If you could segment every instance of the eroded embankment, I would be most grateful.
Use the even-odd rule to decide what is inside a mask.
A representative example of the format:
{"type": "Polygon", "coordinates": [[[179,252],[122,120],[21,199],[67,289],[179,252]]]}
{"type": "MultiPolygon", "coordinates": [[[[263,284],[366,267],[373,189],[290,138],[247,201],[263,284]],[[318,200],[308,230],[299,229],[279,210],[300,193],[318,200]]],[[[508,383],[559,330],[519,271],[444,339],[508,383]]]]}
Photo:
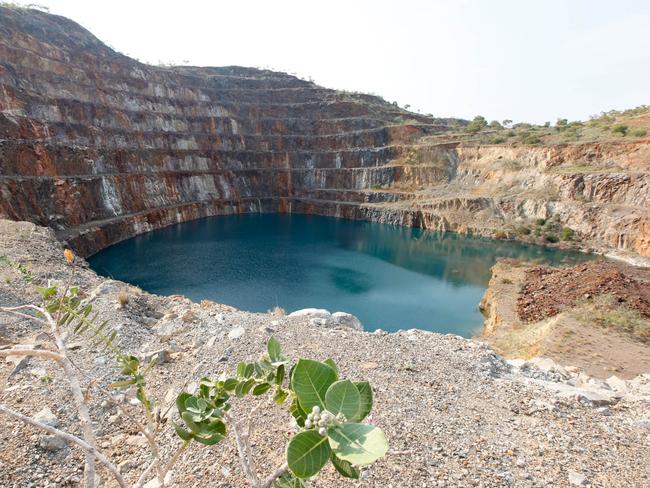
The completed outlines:
{"type": "Polygon", "coordinates": [[[602,260],[591,261],[567,268],[554,268],[501,259],[493,268],[491,280],[480,306],[486,318],[482,338],[507,358],[521,358],[548,357],[562,364],[575,366],[601,378],[607,378],[613,375],[628,379],[643,373],[650,373],[650,272],[644,268],[636,268],[612,261],[602,260]]]}

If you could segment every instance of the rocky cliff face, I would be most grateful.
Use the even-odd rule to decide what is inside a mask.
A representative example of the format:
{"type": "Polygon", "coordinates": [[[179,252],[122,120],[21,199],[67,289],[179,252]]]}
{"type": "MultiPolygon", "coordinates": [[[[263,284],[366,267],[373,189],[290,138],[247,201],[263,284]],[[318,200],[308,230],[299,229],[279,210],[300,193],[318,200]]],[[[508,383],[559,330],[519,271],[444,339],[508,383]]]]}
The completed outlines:
{"type": "Polygon", "coordinates": [[[53,227],[59,236],[86,256],[119,240],[165,225],[211,215],[245,212],[306,212],[489,235],[520,222],[553,216],[578,231],[587,245],[650,255],[650,221],[648,210],[650,145],[646,142],[533,147],[487,146],[459,142],[452,131],[464,121],[428,118],[407,112],[376,97],[329,90],[281,73],[244,68],[152,67],[115,53],[74,22],[34,10],[0,8],[0,216],[31,221],[53,227]]]}

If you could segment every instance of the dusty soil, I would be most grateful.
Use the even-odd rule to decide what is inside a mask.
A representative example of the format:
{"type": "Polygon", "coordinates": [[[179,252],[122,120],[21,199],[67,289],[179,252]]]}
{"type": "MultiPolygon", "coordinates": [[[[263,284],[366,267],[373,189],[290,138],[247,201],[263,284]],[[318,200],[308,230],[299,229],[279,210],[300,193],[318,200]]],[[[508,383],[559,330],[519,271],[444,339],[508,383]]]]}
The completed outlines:
{"type": "Polygon", "coordinates": [[[606,378],[614,375],[628,379],[650,371],[650,345],[643,333],[650,330],[650,319],[628,304],[645,304],[648,288],[647,282],[648,270],[608,261],[597,261],[570,268],[546,268],[503,259],[493,267],[491,281],[481,304],[486,321],[481,337],[505,357],[529,359],[541,356],[550,358],[562,364],[575,366],[598,378],[606,378]],[[640,329],[634,333],[627,329],[631,322],[640,329]],[[520,316],[522,302],[527,315],[520,316]],[[610,303],[601,298],[613,296],[610,303]],[[589,294],[591,299],[585,299],[584,294],[589,294]]]}
{"type": "Polygon", "coordinates": [[[611,294],[618,302],[636,310],[646,317],[650,318],[650,271],[646,269],[636,268],[612,261],[596,260],[576,266],[565,268],[534,267],[526,271],[525,282],[517,300],[517,307],[520,318],[526,322],[532,322],[556,315],[562,310],[576,305],[577,301],[588,300],[598,295],[611,294]]]}

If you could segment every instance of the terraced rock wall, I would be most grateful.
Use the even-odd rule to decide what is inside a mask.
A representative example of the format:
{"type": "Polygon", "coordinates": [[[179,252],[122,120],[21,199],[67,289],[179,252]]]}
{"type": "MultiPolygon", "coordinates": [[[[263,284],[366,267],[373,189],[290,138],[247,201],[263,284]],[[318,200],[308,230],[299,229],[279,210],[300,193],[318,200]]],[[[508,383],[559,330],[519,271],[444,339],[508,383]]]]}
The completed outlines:
{"type": "Polygon", "coordinates": [[[554,216],[579,231],[586,245],[650,254],[650,220],[648,216],[648,144],[570,145],[563,147],[478,146],[460,142],[451,132],[465,124],[464,120],[434,119],[410,113],[373,96],[338,92],[281,73],[245,68],[152,67],[114,52],[73,21],[33,10],[0,7],[0,216],[47,225],[85,256],[120,240],[162,226],[206,216],[247,212],[305,212],[492,236],[510,226],[533,219],[554,216]]]}

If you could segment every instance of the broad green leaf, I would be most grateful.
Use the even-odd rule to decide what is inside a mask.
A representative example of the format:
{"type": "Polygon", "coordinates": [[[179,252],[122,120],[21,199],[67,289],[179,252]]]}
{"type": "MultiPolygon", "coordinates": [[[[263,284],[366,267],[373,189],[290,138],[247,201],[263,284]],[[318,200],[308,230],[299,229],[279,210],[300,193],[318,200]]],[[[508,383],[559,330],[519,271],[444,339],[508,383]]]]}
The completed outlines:
{"type": "Polygon", "coordinates": [[[186,411],[181,414],[182,421],[183,420],[192,433],[196,434],[200,434],[201,430],[200,426],[194,421],[194,416],[189,412],[186,411]]]}
{"type": "Polygon", "coordinates": [[[378,428],[372,425],[356,423],[347,423],[336,427],[328,429],[329,443],[333,451],[339,458],[357,466],[370,464],[385,455],[388,449],[388,443],[383,432],[378,428]]]}
{"type": "Polygon", "coordinates": [[[280,387],[277,387],[275,392],[274,395],[273,399],[276,404],[281,405],[284,403],[287,398],[289,394],[288,391],[287,391],[280,387]]]}
{"type": "Polygon", "coordinates": [[[249,363],[245,365],[244,372],[243,376],[246,378],[250,378],[251,377],[255,370],[255,364],[253,363],[249,363]]]}
{"type": "Polygon", "coordinates": [[[241,392],[244,395],[248,394],[253,386],[255,385],[255,381],[252,377],[245,382],[243,384],[241,392]]]}
{"type": "Polygon", "coordinates": [[[253,394],[254,396],[258,396],[263,394],[267,392],[271,387],[272,386],[268,383],[263,383],[256,385],[253,389],[253,394]]]}
{"type": "Polygon", "coordinates": [[[223,384],[223,388],[227,391],[233,391],[237,385],[238,384],[238,380],[234,378],[230,378],[225,380],[223,384]]]}
{"type": "Polygon", "coordinates": [[[304,359],[300,359],[294,368],[291,380],[291,387],[296,394],[303,410],[307,411],[311,411],[312,407],[316,405],[322,409],[325,408],[325,395],[330,385],[336,381],[336,373],[331,367],[323,363],[316,361],[304,359]]]}
{"type": "Polygon", "coordinates": [[[267,345],[267,349],[269,357],[272,362],[281,361],[281,347],[279,341],[273,336],[271,336],[268,341],[267,345]]]}
{"type": "Polygon", "coordinates": [[[219,434],[215,434],[215,435],[207,437],[199,436],[194,436],[193,439],[198,442],[202,444],[210,446],[216,444],[222,440],[225,437],[219,434]]]}
{"type": "Polygon", "coordinates": [[[301,432],[292,437],[287,447],[287,461],[290,469],[296,477],[304,479],[309,478],[317,474],[320,470],[328,461],[331,451],[328,443],[327,436],[321,436],[316,430],[310,430],[301,432]]]}
{"type": "Polygon", "coordinates": [[[355,385],[349,380],[343,380],[333,383],[328,389],[325,396],[325,408],[336,416],[340,413],[344,415],[346,419],[350,419],[356,415],[359,410],[360,404],[360,396],[359,391],[355,385]]]}
{"type": "Polygon", "coordinates": [[[237,368],[236,373],[237,377],[243,377],[246,367],[246,363],[242,362],[239,362],[237,368]]]}
{"type": "Polygon", "coordinates": [[[273,488],[306,488],[307,486],[306,482],[294,476],[290,473],[285,473],[284,475],[277,479],[273,485],[273,488]]]}
{"type": "Polygon", "coordinates": [[[325,360],[324,363],[331,367],[335,372],[337,376],[337,380],[338,379],[338,375],[339,373],[338,368],[335,362],[332,358],[329,358],[325,360]]]}
{"type": "Polygon", "coordinates": [[[177,396],[176,403],[179,414],[180,415],[184,412],[186,411],[185,401],[189,398],[193,396],[186,392],[182,392],[177,396]]]}
{"type": "Polygon", "coordinates": [[[209,436],[213,436],[217,434],[224,436],[226,432],[226,428],[224,423],[220,420],[215,420],[211,422],[203,422],[199,425],[200,429],[200,434],[205,437],[209,436]]]}
{"type": "Polygon", "coordinates": [[[355,416],[347,419],[350,421],[355,422],[359,422],[365,419],[372,409],[373,401],[373,395],[371,387],[369,382],[364,381],[362,382],[354,382],[354,384],[357,388],[359,392],[360,396],[360,402],[359,409],[355,416]]]}
{"type": "Polygon", "coordinates": [[[193,435],[185,430],[174,422],[172,422],[174,428],[177,435],[184,441],[189,441],[192,439],[193,435]]]}
{"type": "Polygon", "coordinates": [[[299,426],[304,426],[304,423],[307,418],[307,414],[301,407],[299,403],[297,398],[294,397],[289,407],[289,411],[295,419],[299,426]]]}
{"type": "Polygon", "coordinates": [[[117,381],[112,383],[108,385],[108,388],[115,389],[119,388],[123,388],[135,384],[136,381],[134,379],[130,379],[130,380],[117,381]]]}
{"type": "Polygon", "coordinates": [[[277,369],[277,371],[274,379],[276,384],[278,385],[282,385],[284,378],[285,372],[285,368],[284,364],[281,364],[277,369]]]}
{"type": "Polygon", "coordinates": [[[355,479],[359,479],[360,475],[360,471],[349,463],[348,461],[345,461],[339,458],[332,451],[330,458],[333,465],[338,473],[345,477],[355,479]]]}

